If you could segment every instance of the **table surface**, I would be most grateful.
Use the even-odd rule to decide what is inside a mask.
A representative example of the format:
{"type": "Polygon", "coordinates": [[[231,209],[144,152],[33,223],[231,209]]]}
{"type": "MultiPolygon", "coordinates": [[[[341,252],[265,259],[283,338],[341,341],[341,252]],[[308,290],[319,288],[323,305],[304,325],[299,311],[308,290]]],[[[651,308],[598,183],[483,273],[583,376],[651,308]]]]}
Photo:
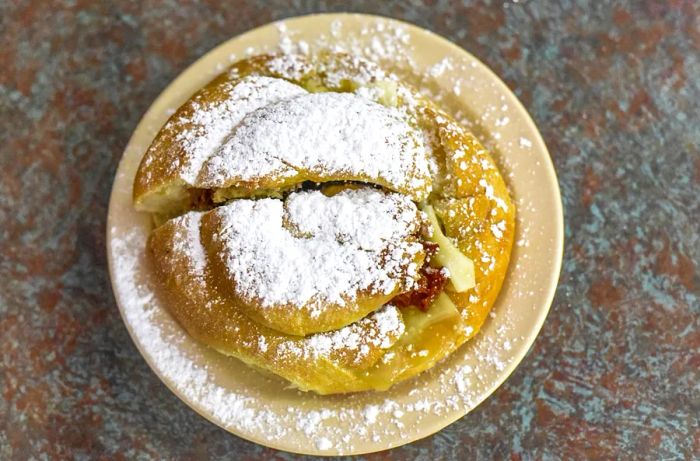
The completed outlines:
{"type": "Polygon", "coordinates": [[[549,148],[558,173],[566,214],[566,249],[560,284],[549,317],[531,351],[510,379],[480,407],[436,435],[367,459],[615,458],[688,459],[700,456],[700,3],[692,1],[630,2],[616,6],[606,2],[562,1],[480,2],[459,6],[441,1],[409,2],[218,2],[108,2],[27,0],[0,3],[0,368],[0,459],[52,458],[159,459],[286,459],[295,457],[244,441],[205,421],[174,396],[149,369],[129,338],[111,294],[105,251],[105,221],[112,178],[126,142],[147,107],[173,77],[216,44],[251,28],[278,19],[312,12],[351,10],[396,17],[440,33],[479,57],[509,84],[533,116],[549,148]]]}

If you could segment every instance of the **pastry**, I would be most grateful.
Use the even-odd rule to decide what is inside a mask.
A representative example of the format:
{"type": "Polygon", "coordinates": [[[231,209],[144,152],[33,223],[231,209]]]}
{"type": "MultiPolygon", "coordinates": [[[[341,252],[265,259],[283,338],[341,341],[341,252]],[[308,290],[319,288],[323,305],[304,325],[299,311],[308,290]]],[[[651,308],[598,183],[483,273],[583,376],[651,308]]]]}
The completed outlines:
{"type": "Polygon", "coordinates": [[[513,240],[515,210],[497,166],[477,139],[414,89],[369,62],[347,54],[326,52],[316,55],[264,55],[241,60],[194,95],[165,124],[146,153],[135,178],[133,196],[136,209],[153,214],[155,226],[147,246],[167,308],[191,336],[226,355],[232,355],[253,366],[281,376],[300,389],[325,394],[386,389],[435,365],[478,332],[495,300],[506,273],[513,240]]]}

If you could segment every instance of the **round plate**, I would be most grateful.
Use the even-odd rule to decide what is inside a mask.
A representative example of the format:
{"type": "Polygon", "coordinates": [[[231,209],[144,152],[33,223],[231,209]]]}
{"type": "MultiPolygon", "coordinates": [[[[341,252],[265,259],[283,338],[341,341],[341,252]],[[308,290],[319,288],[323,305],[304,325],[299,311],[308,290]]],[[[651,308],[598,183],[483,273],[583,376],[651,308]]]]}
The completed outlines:
{"type": "Polygon", "coordinates": [[[540,135],[522,105],[492,71],[465,51],[433,33],[399,21],[365,15],[331,14],[299,17],[261,27],[226,42],[194,63],[166,88],[143,117],[128,144],[116,174],[109,209],[107,239],[110,274],[117,303],[132,338],[151,368],[178,397],[207,419],[241,437],[271,447],[306,454],[359,454],[387,449],[433,434],[473,409],[503,383],[525,355],[539,331],[551,304],[561,265],[563,241],[563,220],[561,202],[555,171],[540,135]],[[324,397],[291,389],[281,379],[261,374],[235,359],[224,356],[192,340],[169,315],[159,300],[144,249],[150,228],[149,217],[134,211],[131,201],[132,184],[138,164],[157,131],[178,106],[232,62],[252,54],[281,49],[304,51],[332,47],[368,57],[412,82],[473,130],[492,151],[507,181],[517,207],[517,235],[507,278],[491,315],[479,335],[433,369],[381,393],[372,392],[324,397]]]}

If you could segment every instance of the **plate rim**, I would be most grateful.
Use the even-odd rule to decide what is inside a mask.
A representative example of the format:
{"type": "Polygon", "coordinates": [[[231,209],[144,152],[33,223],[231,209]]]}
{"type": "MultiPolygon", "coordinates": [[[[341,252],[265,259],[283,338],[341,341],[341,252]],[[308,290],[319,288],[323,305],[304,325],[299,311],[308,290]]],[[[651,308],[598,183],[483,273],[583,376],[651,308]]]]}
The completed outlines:
{"type": "MultiPolygon", "coordinates": [[[[322,456],[361,455],[399,447],[431,436],[462,418],[482,404],[487,399],[509,378],[530,352],[552,306],[562,269],[565,242],[564,225],[564,212],[560,186],[551,155],[537,126],[527,110],[514,93],[492,69],[468,51],[444,37],[410,22],[382,15],[347,12],[315,13],[281,18],[245,31],[225,40],[212,48],[183,69],[165,85],[143,114],[134,128],[117,165],[110,192],[106,226],[106,247],[110,285],[121,318],[133,343],[151,370],[166,387],[181,401],[206,420],[229,433],[262,446],[297,454],[322,456]],[[536,136],[533,141],[544,154],[547,180],[556,186],[551,218],[554,231],[552,247],[556,249],[549,278],[543,291],[543,301],[536,317],[523,341],[524,346],[513,357],[499,374],[497,379],[475,400],[469,409],[460,408],[413,436],[402,439],[398,444],[376,449],[356,449],[346,453],[318,450],[311,446],[305,451],[297,450],[271,440],[242,433],[221,424],[210,414],[204,412],[181,394],[160,372],[143,348],[126,316],[115,287],[115,273],[111,231],[114,215],[113,211],[116,200],[115,186],[122,162],[128,149],[132,144],[138,129],[151,111],[183,76],[234,41],[239,40],[280,23],[288,23],[294,21],[309,21],[315,18],[340,19],[349,17],[370,21],[382,20],[403,27],[412,37],[419,36],[426,40],[436,41],[452,50],[455,54],[469,58],[485,71],[523,118],[531,134],[536,136]]],[[[512,269],[511,261],[505,277],[509,277],[512,269]]]]}

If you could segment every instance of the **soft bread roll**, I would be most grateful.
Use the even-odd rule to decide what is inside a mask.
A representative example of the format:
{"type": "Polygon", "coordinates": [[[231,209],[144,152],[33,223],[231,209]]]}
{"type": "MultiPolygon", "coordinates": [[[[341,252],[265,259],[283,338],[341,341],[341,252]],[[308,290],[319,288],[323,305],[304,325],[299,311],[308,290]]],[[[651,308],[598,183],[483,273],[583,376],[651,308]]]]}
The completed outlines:
{"type": "Polygon", "coordinates": [[[449,116],[434,108],[430,102],[423,102],[421,115],[432,122],[437,135],[433,150],[442,157],[441,168],[444,172],[440,195],[436,194],[430,202],[440,219],[445,234],[454,241],[458,249],[474,262],[476,286],[463,292],[455,292],[448,283],[443,292],[449,301],[449,306],[439,300],[425,313],[413,307],[402,309],[406,330],[399,341],[373,367],[362,375],[368,388],[382,390],[431,368],[477,334],[486,320],[506,277],[515,233],[515,208],[510,198],[507,187],[495,163],[484,147],[449,116]]]}

